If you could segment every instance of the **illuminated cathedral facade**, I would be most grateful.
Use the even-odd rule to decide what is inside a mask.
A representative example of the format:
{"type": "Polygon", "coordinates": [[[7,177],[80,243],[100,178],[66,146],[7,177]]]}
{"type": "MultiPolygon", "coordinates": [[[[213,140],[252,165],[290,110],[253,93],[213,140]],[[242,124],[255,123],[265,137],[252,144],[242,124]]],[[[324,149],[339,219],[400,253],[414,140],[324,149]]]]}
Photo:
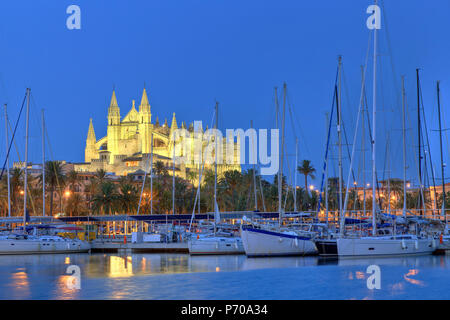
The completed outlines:
{"type": "MultiPolygon", "coordinates": [[[[145,171],[150,172],[149,163],[150,155],[153,149],[153,164],[160,160],[166,166],[168,173],[172,174],[174,152],[176,152],[175,157],[183,156],[181,148],[175,148],[172,139],[174,130],[179,129],[174,112],[170,127],[165,119],[164,125],[160,125],[158,119],[153,123],[150,103],[144,87],[140,104],[137,110],[133,99],[131,108],[122,120],[115,91],[113,91],[108,111],[107,122],[107,135],[97,140],[91,117],[86,141],[85,154],[85,162],[75,165],[75,170],[79,172],[95,172],[100,169],[119,175],[125,175],[145,171]],[[153,146],[151,140],[153,136],[153,146]]],[[[175,175],[187,179],[197,184],[199,164],[194,161],[194,156],[189,160],[175,165],[175,175]],[[189,172],[197,173],[188,175],[189,172]]],[[[241,171],[239,139],[233,141],[234,151],[234,164],[218,164],[218,175],[228,170],[236,170],[241,171]]],[[[183,121],[181,128],[186,129],[188,133],[186,138],[190,144],[194,145],[195,134],[192,122],[187,129],[183,121]]],[[[205,169],[211,168],[211,164],[205,165],[205,169]]],[[[202,127],[198,131],[203,132],[202,127]]]]}

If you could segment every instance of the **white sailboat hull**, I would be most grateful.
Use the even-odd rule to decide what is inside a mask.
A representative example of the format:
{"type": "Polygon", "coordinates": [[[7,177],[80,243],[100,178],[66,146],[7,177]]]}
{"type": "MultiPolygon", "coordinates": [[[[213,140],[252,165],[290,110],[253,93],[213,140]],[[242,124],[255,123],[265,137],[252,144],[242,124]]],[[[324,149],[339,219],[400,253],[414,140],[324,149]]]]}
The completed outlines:
{"type": "Polygon", "coordinates": [[[436,248],[437,244],[436,240],[430,239],[380,239],[368,237],[369,238],[349,239],[342,238],[337,240],[337,251],[339,257],[377,256],[401,255],[420,254],[431,254],[436,248]]]}
{"type": "Polygon", "coordinates": [[[28,240],[0,240],[0,255],[19,254],[28,254],[51,253],[70,253],[87,252],[91,249],[89,243],[81,241],[71,241],[51,242],[28,240]]]}
{"type": "Polygon", "coordinates": [[[246,227],[241,229],[241,235],[246,255],[250,257],[279,256],[292,256],[316,254],[317,250],[315,244],[311,239],[284,233],[246,227]]]}
{"type": "Polygon", "coordinates": [[[194,255],[215,255],[238,254],[243,254],[245,253],[241,238],[235,237],[230,238],[222,237],[210,237],[208,238],[192,239],[188,241],[189,254],[194,255]]]}

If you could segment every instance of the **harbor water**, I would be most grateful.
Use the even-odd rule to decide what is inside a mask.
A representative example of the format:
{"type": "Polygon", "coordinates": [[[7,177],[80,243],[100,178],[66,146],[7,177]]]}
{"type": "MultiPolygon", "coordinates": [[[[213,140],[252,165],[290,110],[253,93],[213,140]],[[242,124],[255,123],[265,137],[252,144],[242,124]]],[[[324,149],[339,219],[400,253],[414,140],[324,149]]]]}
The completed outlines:
{"type": "Polygon", "coordinates": [[[0,256],[0,299],[183,299],[229,299],[233,300],[250,299],[400,299],[450,299],[450,256],[418,256],[360,259],[333,260],[316,257],[248,258],[244,255],[228,256],[190,256],[186,254],[56,254],[52,255],[20,255],[0,256]],[[367,270],[372,265],[378,266],[380,271],[380,289],[368,289],[371,275],[367,270]],[[78,267],[80,277],[78,283],[67,271],[70,266],[78,267]]]}

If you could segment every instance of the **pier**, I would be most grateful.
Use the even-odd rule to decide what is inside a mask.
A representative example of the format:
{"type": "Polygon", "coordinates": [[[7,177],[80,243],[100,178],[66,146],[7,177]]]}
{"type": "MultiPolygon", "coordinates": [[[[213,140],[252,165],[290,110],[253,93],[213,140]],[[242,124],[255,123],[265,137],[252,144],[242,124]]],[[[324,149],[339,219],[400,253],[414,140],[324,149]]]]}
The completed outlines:
{"type": "Polygon", "coordinates": [[[154,243],[127,243],[115,241],[116,242],[108,241],[96,240],[91,242],[91,252],[94,253],[189,253],[187,242],[154,243]]]}

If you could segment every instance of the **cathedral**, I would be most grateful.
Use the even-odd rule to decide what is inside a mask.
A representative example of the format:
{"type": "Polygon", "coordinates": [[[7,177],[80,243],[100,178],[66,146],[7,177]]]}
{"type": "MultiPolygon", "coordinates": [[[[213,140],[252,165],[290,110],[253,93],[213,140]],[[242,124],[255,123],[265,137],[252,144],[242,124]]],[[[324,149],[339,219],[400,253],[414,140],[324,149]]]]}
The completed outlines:
{"type": "MultiPolygon", "coordinates": [[[[122,120],[115,92],[113,91],[107,117],[107,135],[97,140],[91,117],[86,141],[85,154],[85,162],[76,164],[74,169],[79,172],[95,172],[100,169],[119,175],[141,173],[150,171],[150,155],[153,149],[153,163],[160,161],[164,164],[169,174],[172,174],[173,164],[172,159],[175,152],[176,157],[183,156],[183,150],[175,148],[172,139],[173,131],[179,128],[174,112],[170,127],[166,120],[164,124],[160,125],[158,119],[153,123],[151,109],[146,90],[144,87],[140,104],[137,111],[134,99],[130,110],[122,120]]],[[[175,175],[190,180],[195,184],[198,184],[198,176],[199,164],[194,161],[194,156],[187,161],[175,165],[175,175]]],[[[234,164],[218,164],[218,170],[219,176],[228,170],[237,170],[241,172],[239,138],[237,142],[233,141],[234,164]]],[[[188,144],[194,145],[195,134],[192,122],[187,129],[184,121],[180,126],[188,132],[186,139],[192,140],[188,144]]],[[[215,165],[205,164],[205,169],[210,169],[215,165]]],[[[200,127],[199,131],[203,133],[203,129],[200,127]]],[[[206,143],[203,143],[203,150],[206,143]]],[[[223,138],[224,143],[227,138],[223,138]]]]}

